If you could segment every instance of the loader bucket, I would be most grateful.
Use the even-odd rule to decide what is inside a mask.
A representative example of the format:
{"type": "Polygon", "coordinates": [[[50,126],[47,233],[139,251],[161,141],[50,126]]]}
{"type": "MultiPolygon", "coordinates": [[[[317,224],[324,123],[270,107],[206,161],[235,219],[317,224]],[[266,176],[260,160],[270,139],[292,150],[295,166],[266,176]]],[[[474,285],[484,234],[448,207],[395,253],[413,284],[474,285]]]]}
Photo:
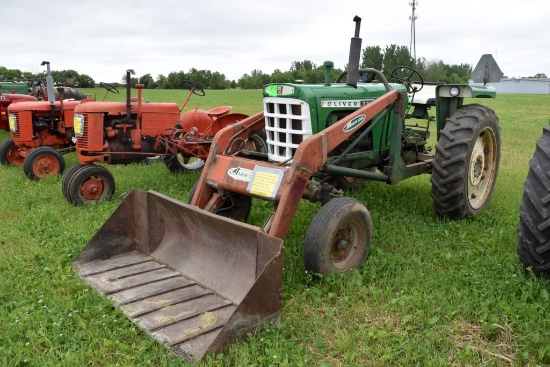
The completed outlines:
{"type": "Polygon", "coordinates": [[[256,330],[261,324],[275,321],[280,317],[282,285],[283,240],[265,234],[260,228],[219,216],[152,191],[133,190],[83,249],[73,263],[79,276],[118,305],[128,318],[136,323],[159,342],[166,345],[173,353],[191,361],[198,361],[207,353],[221,351],[236,339],[256,330]]]}

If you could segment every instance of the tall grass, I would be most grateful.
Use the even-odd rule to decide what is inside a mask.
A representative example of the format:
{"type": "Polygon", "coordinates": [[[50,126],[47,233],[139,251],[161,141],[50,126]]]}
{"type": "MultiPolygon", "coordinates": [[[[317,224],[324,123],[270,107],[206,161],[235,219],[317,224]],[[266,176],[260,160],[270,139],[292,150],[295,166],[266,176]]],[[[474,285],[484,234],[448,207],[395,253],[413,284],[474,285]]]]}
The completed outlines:
{"type": "MultiPolygon", "coordinates": [[[[283,316],[280,323],[265,326],[260,332],[234,344],[223,354],[210,356],[200,365],[209,366],[449,366],[550,365],[550,282],[522,269],[516,255],[518,212],[529,161],[543,127],[550,123],[550,96],[503,95],[494,100],[480,101],[497,111],[502,129],[502,157],[496,189],[488,209],[472,219],[455,222],[438,219],[432,209],[429,176],[419,176],[393,186],[372,182],[350,194],[362,201],[372,213],[374,236],[370,254],[363,268],[347,274],[318,279],[306,273],[302,261],[303,238],[319,204],[302,202],[285,243],[283,316]]],[[[198,174],[176,175],[170,173],[160,161],[146,165],[108,166],[115,178],[117,186],[113,201],[89,207],[73,207],[64,200],[60,189],[61,176],[39,181],[28,181],[20,167],[0,167],[0,345],[0,366],[180,366],[186,363],[171,355],[78,278],[69,264],[120,203],[122,194],[134,188],[152,189],[185,202],[198,174]]],[[[188,108],[210,108],[222,105],[234,105],[234,112],[253,113],[261,110],[261,93],[257,91],[206,91],[206,97],[191,97],[188,108]]],[[[145,100],[182,102],[186,95],[185,91],[145,91],[145,100]]],[[[269,210],[269,204],[255,201],[252,218],[259,223],[269,210]]],[[[77,162],[75,153],[65,155],[67,166],[77,162]]],[[[1,131],[0,141],[10,136],[1,131]]]]}

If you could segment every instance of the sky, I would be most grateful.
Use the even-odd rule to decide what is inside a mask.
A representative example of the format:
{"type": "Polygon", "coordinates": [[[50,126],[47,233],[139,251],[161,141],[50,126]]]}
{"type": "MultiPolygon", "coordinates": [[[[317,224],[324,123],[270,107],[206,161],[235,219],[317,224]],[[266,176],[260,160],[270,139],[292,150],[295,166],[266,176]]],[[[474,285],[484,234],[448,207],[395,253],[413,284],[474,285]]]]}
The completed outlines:
{"type": "MultiPolygon", "coordinates": [[[[334,61],[335,67],[344,69],[348,61],[350,40],[355,30],[354,15],[362,18],[360,35],[363,49],[368,46],[379,46],[383,49],[392,44],[409,47],[411,42],[411,0],[345,0],[339,1],[317,0],[313,1],[287,0],[268,1],[258,0],[52,0],[2,1],[0,9],[0,27],[1,31],[0,66],[36,73],[44,71],[41,61],[50,61],[52,70],[73,70],[90,76],[97,82],[120,82],[127,69],[134,69],[137,77],[150,73],[156,81],[158,75],[181,71],[187,72],[192,68],[224,74],[228,80],[236,80],[255,69],[269,75],[276,69],[288,71],[293,61],[309,60],[318,66],[327,60],[334,61]]],[[[492,54],[506,77],[526,77],[541,73],[550,74],[550,3],[546,0],[463,0],[457,1],[419,0],[416,9],[415,33],[416,55],[430,61],[442,61],[446,64],[469,64],[474,68],[483,54],[492,54]]]]}

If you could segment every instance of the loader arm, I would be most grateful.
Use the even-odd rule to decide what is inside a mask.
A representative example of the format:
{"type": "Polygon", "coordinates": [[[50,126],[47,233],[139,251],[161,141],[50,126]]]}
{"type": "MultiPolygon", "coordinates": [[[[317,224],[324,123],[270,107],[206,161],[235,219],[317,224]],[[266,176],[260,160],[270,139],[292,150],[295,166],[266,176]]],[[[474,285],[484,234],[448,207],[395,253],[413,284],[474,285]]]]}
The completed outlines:
{"type": "MultiPolygon", "coordinates": [[[[253,160],[245,158],[226,154],[236,139],[245,137],[249,134],[251,129],[257,130],[263,128],[265,124],[262,112],[220,131],[214,139],[209,156],[190,203],[208,211],[215,211],[223,200],[224,193],[229,192],[247,196],[253,196],[272,201],[276,208],[275,212],[263,228],[269,235],[284,240],[289,230],[300,201],[305,192],[312,175],[318,172],[326,162],[329,153],[399,98],[399,91],[394,90],[385,94],[319,133],[312,136],[302,142],[297,149],[291,164],[287,167],[267,162],[253,160]],[[232,170],[243,170],[247,172],[263,171],[279,173],[283,177],[277,185],[273,196],[269,197],[253,191],[253,182],[232,179],[228,174],[232,170]]],[[[255,180],[259,176],[254,176],[251,180],[255,180]]]]}

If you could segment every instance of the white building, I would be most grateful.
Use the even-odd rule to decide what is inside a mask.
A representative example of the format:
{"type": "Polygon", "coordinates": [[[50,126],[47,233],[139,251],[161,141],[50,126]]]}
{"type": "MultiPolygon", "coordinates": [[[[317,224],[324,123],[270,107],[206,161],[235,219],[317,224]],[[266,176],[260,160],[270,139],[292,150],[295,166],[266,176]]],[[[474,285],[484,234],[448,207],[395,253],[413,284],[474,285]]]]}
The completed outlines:
{"type": "MultiPolygon", "coordinates": [[[[489,83],[487,85],[495,88],[498,95],[499,94],[550,94],[550,78],[510,78],[512,79],[503,78],[499,82],[489,83]]],[[[483,84],[469,82],[473,85],[481,85],[483,84]]]]}

